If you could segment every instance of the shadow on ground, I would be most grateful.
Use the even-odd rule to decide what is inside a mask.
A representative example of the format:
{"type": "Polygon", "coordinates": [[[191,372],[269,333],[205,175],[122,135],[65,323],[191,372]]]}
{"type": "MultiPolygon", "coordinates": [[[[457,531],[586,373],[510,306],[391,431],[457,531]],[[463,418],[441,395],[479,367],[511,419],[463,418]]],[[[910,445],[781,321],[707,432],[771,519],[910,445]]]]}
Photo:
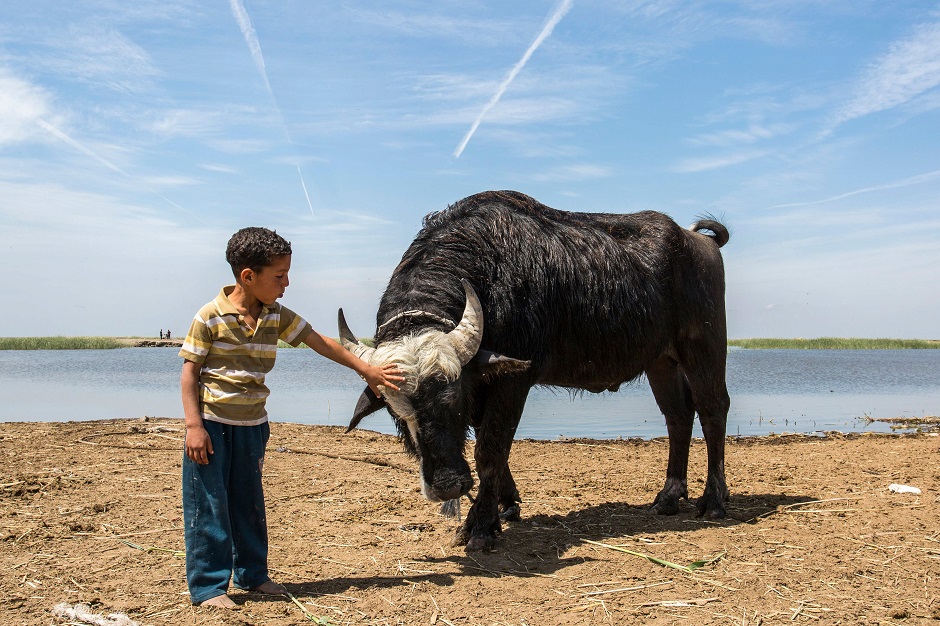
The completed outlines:
{"type": "MultiPolygon", "coordinates": [[[[611,502],[590,506],[560,515],[534,515],[519,522],[505,523],[494,550],[427,558],[411,566],[413,575],[390,576],[338,577],[329,580],[287,585],[294,595],[340,593],[352,589],[387,588],[411,585],[425,581],[437,586],[452,586],[456,577],[537,577],[555,574],[572,565],[597,560],[586,552],[565,556],[578,546],[589,546],[589,541],[618,544],[626,537],[658,535],[690,532],[706,526],[726,527],[754,523],[784,507],[814,500],[810,497],[773,494],[755,494],[734,497],[730,504],[728,517],[721,520],[705,520],[697,518],[694,503],[683,501],[681,511],[675,516],[662,516],[651,513],[648,505],[638,505],[621,502],[611,502]],[[459,571],[455,573],[420,573],[420,562],[433,566],[451,562],[459,571]]],[[[633,544],[629,549],[645,552],[642,544],[633,544]]],[[[717,555],[697,555],[697,559],[717,555]]]]}

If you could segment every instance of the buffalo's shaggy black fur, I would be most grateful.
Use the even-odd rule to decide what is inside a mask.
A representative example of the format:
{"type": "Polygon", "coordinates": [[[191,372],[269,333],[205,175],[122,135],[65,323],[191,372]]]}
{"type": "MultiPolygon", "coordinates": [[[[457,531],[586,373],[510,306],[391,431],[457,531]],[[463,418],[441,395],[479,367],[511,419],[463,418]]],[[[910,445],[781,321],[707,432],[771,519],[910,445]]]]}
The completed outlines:
{"type": "Polygon", "coordinates": [[[676,513],[679,499],[687,497],[686,470],[694,414],[698,411],[709,450],[709,477],[698,507],[701,514],[722,517],[727,496],[723,467],[725,423],[729,402],[725,384],[726,337],[723,266],[719,249],[728,239],[728,230],[715,220],[701,220],[688,231],[661,213],[649,211],[632,214],[573,213],[552,209],[519,192],[495,191],[476,194],[425,218],[423,226],[392,275],[377,314],[376,345],[429,328],[452,329],[441,318],[460,320],[465,302],[461,279],[469,281],[479,297],[485,314],[481,349],[529,362],[528,367],[490,368],[469,363],[458,381],[425,381],[411,400],[419,423],[419,450],[425,481],[434,487],[438,473],[453,486],[455,475],[467,474],[459,483],[461,493],[469,489],[468,470],[462,455],[465,430],[475,429],[479,493],[457,538],[471,550],[490,546],[500,529],[499,516],[518,517],[519,496],[508,466],[511,443],[529,390],[534,385],[550,385],[595,392],[610,390],[645,373],[666,419],[671,440],[666,483],[653,504],[658,513],[676,513]]]}

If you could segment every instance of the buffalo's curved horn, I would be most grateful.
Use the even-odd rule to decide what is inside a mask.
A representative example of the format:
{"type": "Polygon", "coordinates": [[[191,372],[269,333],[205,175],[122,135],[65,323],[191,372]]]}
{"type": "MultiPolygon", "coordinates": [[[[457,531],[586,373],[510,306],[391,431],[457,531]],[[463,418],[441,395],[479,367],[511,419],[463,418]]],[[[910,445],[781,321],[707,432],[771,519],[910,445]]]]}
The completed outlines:
{"type": "Polygon", "coordinates": [[[338,310],[338,325],[341,345],[347,350],[365,362],[371,363],[371,358],[375,350],[359,341],[348,327],[342,308],[338,310]]]}
{"type": "Polygon", "coordinates": [[[353,416],[346,431],[347,433],[356,428],[362,419],[386,406],[385,400],[381,397],[376,395],[368,385],[361,395],[355,408],[353,416]]]}
{"type": "Polygon", "coordinates": [[[470,283],[465,279],[461,279],[466,297],[465,309],[460,323],[447,335],[457,354],[462,365],[469,363],[479,349],[482,340],[483,330],[483,311],[479,299],[470,283]]]}

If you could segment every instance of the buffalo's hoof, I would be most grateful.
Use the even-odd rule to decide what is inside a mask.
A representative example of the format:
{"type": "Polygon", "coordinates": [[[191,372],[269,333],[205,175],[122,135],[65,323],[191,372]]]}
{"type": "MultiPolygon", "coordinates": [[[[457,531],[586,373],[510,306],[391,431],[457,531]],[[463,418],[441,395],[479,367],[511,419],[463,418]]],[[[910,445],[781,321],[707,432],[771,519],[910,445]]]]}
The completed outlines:
{"type": "Polygon", "coordinates": [[[503,509],[499,516],[502,520],[506,521],[515,522],[521,521],[521,510],[519,504],[514,504],[504,509],[503,509]]]}
{"type": "Polygon", "coordinates": [[[657,515],[662,515],[669,516],[676,515],[679,511],[679,504],[677,500],[667,501],[663,501],[655,502],[650,508],[650,512],[657,515]]]}
{"type": "Polygon", "coordinates": [[[711,520],[721,519],[726,517],[727,513],[723,503],[719,502],[716,503],[713,499],[702,497],[696,502],[696,506],[698,513],[698,517],[711,520]]]}
{"type": "Polygon", "coordinates": [[[456,531],[451,543],[451,547],[465,546],[466,552],[475,552],[493,549],[496,543],[496,535],[489,536],[485,535],[471,535],[466,528],[461,527],[456,531]]]}
{"type": "Polygon", "coordinates": [[[477,552],[485,550],[490,550],[494,548],[496,543],[496,538],[488,536],[472,536],[466,543],[465,548],[466,552],[477,552]]]}
{"type": "Polygon", "coordinates": [[[667,479],[665,486],[656,496],[650,510],[654,513],[660,515],[674,515],[678,513],[680,509],[680,500],[688,500],[688,493],[685,481],[676,479],[667,479]]]}
{"type": "Polygon", "coordinates": [[[680,496],[673,494],[664,494],[664,492],[660,492],[655,499],[650,508],[651,512],[658,515],[676,515],[680,509],[680,496]]]}

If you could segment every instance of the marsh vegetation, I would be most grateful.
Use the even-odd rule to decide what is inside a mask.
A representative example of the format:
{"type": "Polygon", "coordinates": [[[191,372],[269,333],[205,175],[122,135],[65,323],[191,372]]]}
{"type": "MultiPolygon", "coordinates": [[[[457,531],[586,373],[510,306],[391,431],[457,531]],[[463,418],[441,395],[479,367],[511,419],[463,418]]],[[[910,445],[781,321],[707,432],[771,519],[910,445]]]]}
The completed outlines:
{"type": "Polygon", "coordinates": [[[791,339],[769,338],[735,339],[729,340],[729,346],[750,349],[815,349],[838,350],[903,349],[940,349],[940,340],[869,338],[850,338],[822,337],[809,339],[799,338],[791,339]]]}
{"type": "Polygon", "coordinates": [[[48,336],[46,337],[0,337],[0,349],[5,350],[59,350],[82,349],[112,349],[128,347],[130,343],[117,337],[91,336],[68,337],[62,336],[48,336]]]}

